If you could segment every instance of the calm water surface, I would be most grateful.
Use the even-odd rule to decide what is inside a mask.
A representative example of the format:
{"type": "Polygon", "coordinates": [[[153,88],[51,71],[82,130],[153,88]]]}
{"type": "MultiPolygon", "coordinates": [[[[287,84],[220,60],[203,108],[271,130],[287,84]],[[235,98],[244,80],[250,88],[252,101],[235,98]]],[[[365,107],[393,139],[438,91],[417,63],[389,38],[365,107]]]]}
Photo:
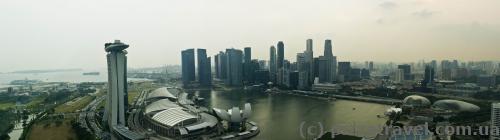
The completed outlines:
{"type": "Polygon", "coordinates": [[[261,139],[268,140],[281,139],[286,140],[303,139],[302,136],[307,137],[307,139],[311,139],[318,135],[316,130],[308,136],[305,130],[310,127],[319,128],[320,123],[325,130],[335,129],[336,132],[340,132],[347,134],[368,137],[373,137],[381,130],[380,126],[384,124],[387,119],[377,117],[377,115],[381,115],[391,106],[371,103],[343,100],[329,101],[285,94],[273,95],[255,91],[245,91],[241,90],[227,91],[214,91],[207,90],[193,92],[206,99],[206,106],[224,109],[228,109],[234,106],[238,106],[242,107],[247,102],[252,104],[252,113],[250,120],[258,123],[261,129],[261,133],[254,139],[261,139]],[[301,137],[300,126],[303,122],[303,134],[301,137]]]}

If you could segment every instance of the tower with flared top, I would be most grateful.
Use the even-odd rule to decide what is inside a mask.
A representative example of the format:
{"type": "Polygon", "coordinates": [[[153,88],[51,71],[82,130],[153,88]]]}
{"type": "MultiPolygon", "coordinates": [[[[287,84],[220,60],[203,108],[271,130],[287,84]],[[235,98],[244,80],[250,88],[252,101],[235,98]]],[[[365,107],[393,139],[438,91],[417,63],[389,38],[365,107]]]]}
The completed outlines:
{"type": "Polygon", "coordinates": [[[113,43],[105,43],[105,51],[107,52],[108,76],[108,85],[107,100],[105,108],[105,113],[102,121],[108,122],[108,127],[112,127],[118,125],[126,125],[125,113],[127,106],[127,59],[127,53],[125,49],[129,47],[129,45],[123,43],[116,39],[113,43]]]}

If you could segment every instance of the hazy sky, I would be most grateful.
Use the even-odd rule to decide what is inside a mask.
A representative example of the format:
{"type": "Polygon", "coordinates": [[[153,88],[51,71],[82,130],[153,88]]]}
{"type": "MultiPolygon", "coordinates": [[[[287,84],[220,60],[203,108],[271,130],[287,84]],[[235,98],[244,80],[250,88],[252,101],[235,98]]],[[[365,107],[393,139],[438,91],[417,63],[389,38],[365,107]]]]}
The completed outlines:
{"type": "Polygon", "coordinates": [[[254,58],[267,59],[269,47],[276,44],[280,40],[284,41],[286,58],[295,61],[295,55],[305,49],[306,39],[310,38],[314,40],[314,50],[316,56],[323,53],[323,44],[325,39],[332,39],[334,43],[333,50],[340,61],[363,61],[367,60],[382,61],[394,61],[398,62],[437,59],[500,60],[500,0],[339,0],[124,0],[0,0],[0,72],[31,69],[81,68],[88,69],[106,68],[105,53],[102,45],[117,38],[131,45],[129,49],[129,66],[136,67],[158,66],[180,63],[180,50],[188,48],[206,48],[210,56],[228,47],[240,48],[252,46],[254,58]]]}

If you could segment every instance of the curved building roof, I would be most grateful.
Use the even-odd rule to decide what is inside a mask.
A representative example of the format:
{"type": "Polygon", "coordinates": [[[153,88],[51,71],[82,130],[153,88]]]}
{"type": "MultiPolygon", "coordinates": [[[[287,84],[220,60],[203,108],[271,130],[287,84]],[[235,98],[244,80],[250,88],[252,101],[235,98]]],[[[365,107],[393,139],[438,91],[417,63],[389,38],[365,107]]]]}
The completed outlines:
{"type": "Polygon", "coordinates": [[[168,109],[173,108],[180,108],[180,106],[172,102],[168,99],[161,99],[146,106],[145,110],[145,114],[150,114],[148,113],[159,111],[168,109]]]}
{"type": "Polygon", "coordinates": [[[430,106],[431,104],[431,102],[426,98],[422,96],[414,95],[410,95],[412,96],[407,96],[403,101],[403,103],[404,105],[417,107],[418,106],[430,106]]]}
{"type": "Polygon", "coordinates": [[[180,108],[171,108],[162,111],[156,114],[152,117],[152,119],[160,123],[168,126],[171,127],[175,126],[182,122],[190,120],[196,120],[197,118],[196,116],[189,113],[185,111],[180,108]]]}
{"type": "Polygon", "coordinates": [[[148,94],[148,95],[147,99],[158,98],[164,98],[177,99],[177,97],[170,92],[169,91],[167,88],[168,87],[162,87],[164,88],[159,88],[155,90],[148,94]]]}
{"type": "Polygon", "coordinates": [[[251,112],[251,105],[250,103],[246,103],[243,110],[242,110],[238,107],[233,107],[233,108],[226,111],[221,109],[215,108],[212,109],[216,116],[217,116],[223,120],[225,120],[231,122],[240,122],[244,119],[248,119],[249,116],[250,118],[251,112]]]}
{"type": "Polygon", "coordinates": [[[213,108],[213,110],[217,116],[221,118],[223,120],[229,121],[230,120],[230,116],[228,112],[224,110],[216,108],[213,108]]]}
{"type": "Polygon", "coordinates": [[[477,106],[473,104],[462,101],[456,100],[438,100],[440,101],[436,101],[433,105],[433,108],[448,110],[459,112],[476,112],[480,110],[481,109],[477,106]]]}

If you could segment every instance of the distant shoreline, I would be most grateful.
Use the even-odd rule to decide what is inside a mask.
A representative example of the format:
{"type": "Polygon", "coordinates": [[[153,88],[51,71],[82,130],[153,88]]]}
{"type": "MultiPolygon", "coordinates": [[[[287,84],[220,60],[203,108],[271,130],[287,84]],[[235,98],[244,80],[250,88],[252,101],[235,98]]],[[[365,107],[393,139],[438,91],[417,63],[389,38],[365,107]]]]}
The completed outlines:
{"type": "Polygon", "coordinates": [[[62,72],[80,71],[84,70],[82,69],[77,68],[79,69],[61,69],[45,70],[25,70],[17,71],[9,72],[7,73],[22,74],[32,74],[45,73],[62,72]]]}

